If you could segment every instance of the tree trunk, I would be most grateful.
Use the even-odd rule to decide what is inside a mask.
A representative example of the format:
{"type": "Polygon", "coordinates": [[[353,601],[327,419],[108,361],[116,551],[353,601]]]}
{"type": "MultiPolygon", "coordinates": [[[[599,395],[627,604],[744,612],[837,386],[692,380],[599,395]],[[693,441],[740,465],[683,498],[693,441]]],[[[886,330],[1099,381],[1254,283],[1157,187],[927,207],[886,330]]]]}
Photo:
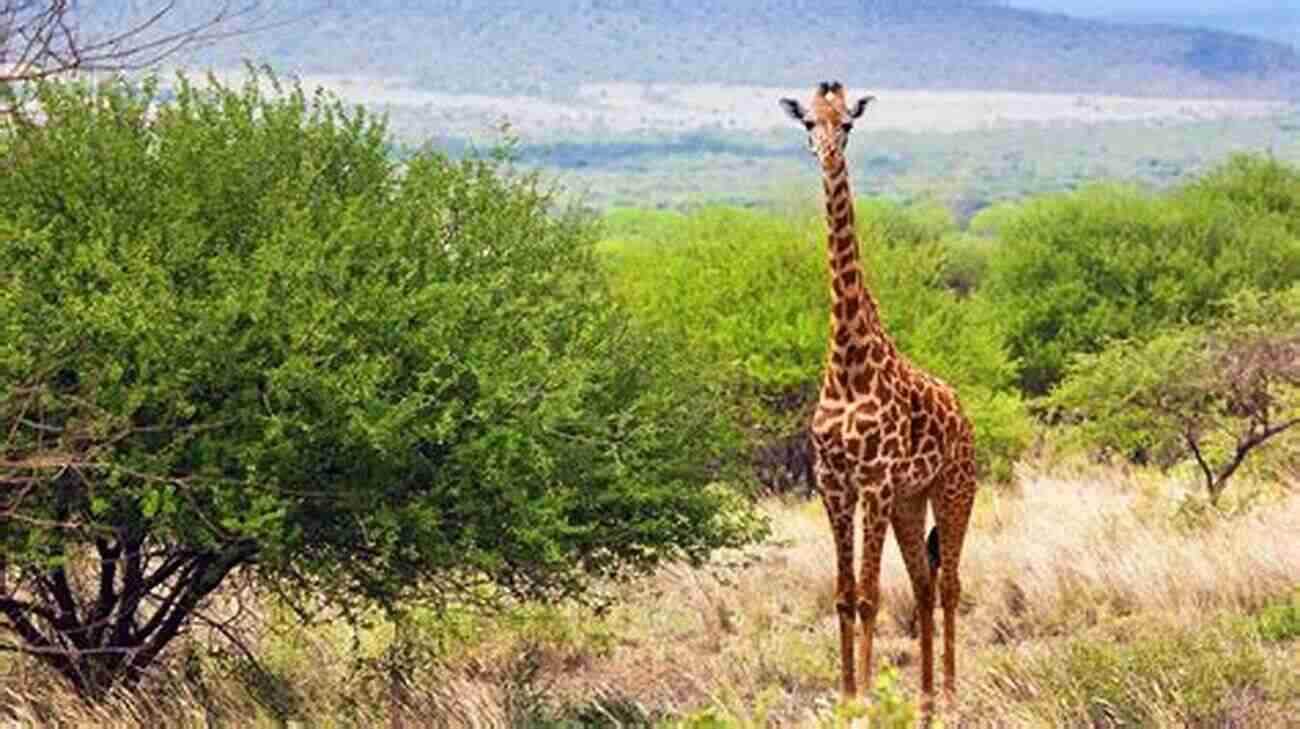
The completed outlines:
{"type": "Polygon", "coordinates": [[[257,550],[252,543],[236,544],[219,553],[181,550],[152,560],[157,564],[150,572],[143,538],[98,544],[101,558],[96,599],[81,599],[61,565],[33,578],[32,599],[19,599],[9,592],[0,592],[0,626],[19,638],[18,650],[32,655],[64,677],[77,694],[88,703],[100,702],[115,686],[136,684],[190,620],[191,615],[234,569],[250,560],[257,550]],[[121,568],[120,589],[116,576],[121,568]]]}

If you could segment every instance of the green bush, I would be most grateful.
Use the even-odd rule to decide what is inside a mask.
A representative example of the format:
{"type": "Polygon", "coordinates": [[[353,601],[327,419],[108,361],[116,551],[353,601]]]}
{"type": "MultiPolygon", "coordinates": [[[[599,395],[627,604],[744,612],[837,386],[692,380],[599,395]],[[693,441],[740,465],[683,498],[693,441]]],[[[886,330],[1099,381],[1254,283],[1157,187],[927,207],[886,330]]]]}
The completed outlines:
{"type": "MultiPolygon", "coordinates": [[[[740,411],[756,400],[800,414],[801,408],[789,408],[790,392],[806,404],[821,374],[827,350],[829,298],[824,225],[816,216],[793,221],[765,212],[712,207],[689,214],[620,211],[610,215],[603,249],[615,292],[646,330],[680,342],[685,356],[711,377],[722,391],[740,392],[740,411]]],[[[1028,442],[1029,422],[1015,388],[1017,369],[1005,348],[1003,318],[980,296],[961,297],[943,285],[950,248],[940,241],[906,236],[900,242],[889,238],[891,231],[926,229],[908,218],[918,213],[873,200],[863,205],[860,237],[869,286],[880,302],[885,326],[907,357],[955,385],[976,427],[982,466],[998,478],[1009,474],[1009,464],[1028,442]]],[[[950,229],[951,218],[932,227],[936,233],[950,229]]]]}
{"type": "Polygon", "coordinates": [[[933,244],[956,232],[958,228],[956,218],[950,209],[932,201],[923,201],[901,206],[884,198],[865,198],[855,202],[856,223],[861,238],[877,240],[892,245],[915,246],[933,244]]]}
{"type": "Polygon", "coordinates": [[[1071,355],[1097,351],[1111,338],[1144,338],[1167,326],[1209,320],[1223,313],[1225,298],[1244,287],[1270,291],[1300,279],[1300,237],[1296,233],[1294,206],[1296,169],[1241,157],[1182,190],[1157,194],[1125,186],[1096,185],[1079,192],[1049,196],[983,211],[972,222],[972,229],[999,236],[1003,247],[990,263],[987,292],[1008,322],[1011,353],[1021,360],[1020,384],[1027,393],[1043,394],[1060,380],[1071,355]]]}
{"type": "Polygon", "coordinates": [[[1300,591],[1289,602],[1271,606],[1262,611],[1256,619],[1256,627],[1261,638],[1267,641],[1278,642],[1295,640],[1300,639],[1300,591]]]}
{"type": "Polygon", "coordinates": [[[730,438],[726,420],[698,403],[704,390],[665,344],[629,326],[593,256],[595,229],[586,214],[562,211],[534,179],[515,175],[501,159],[452,160],[428,150],[400,164],[391,157],[383,123],[296,88],[270,94],[256,77],[239,89],[177,81],[172,100],[160,101],[156,84],[119,82],[94,94],[79,86],[48,84],[39,89],[40,120],[12,117],[0,125],[0,280],[0,541],[10,593],[0,594],[0,640],[45,659],[87,693],[140,674],[228,574],[244,569],[306,604],[391,605],[416,597],[442,604],[583,595],[593,579],[641,574],[667,559],[697,559],[758,537],[761,524],[716,470],[730,438]]]}
{"type": "Polygon", "coordinates": [[[1300,168],[1271,158],[1247,155],[1238,155],[1191,183],[1186,192],[1189,198],[1203,197],[1209,200],[1225,200],[1233,206],[1257,215],[1274,216],[1288,228],[1293,235],[1300,235],[1300,168]]]}
{"type": "Polygon", "coordinates": [[[943,286],[962,297],[978,292],[985,286],[991,261],[998,254],[999,243],[992,238],[964,233],[959,235],[951,235],[944,238],[945,260],[941,281],[943,286]]]}
{"type": "MultiPolygon", "coordinates": [[[[903,686],[897,669],[891,665],[880,671],[876,677],[869,696],[869,702],[864,713],[867,726],[883,729],[907,729],[917,726],[921,712],[915,698],[907,688],[903,686]]],[[[940,720],[932,720],[925,723],[933,729],[943,729],[944,723],[940,720]]],[[[853,726],[852,721],[845,724],[835,721],[831,726],[853,726]]]]}
{"type": "Polygon", "coordinates": [[[1166,466],[1184,458],[1194,459],[1212,503],[1216,503],[1228,481],[1249,456],[1300,422],[1300,284],[1265,296],[1250,290],[1240,291],[1225,302],[1226,314],[1211,325],[1172,327],[1146,339],[1115,341],[1099,353],[1075,355],[1064,380],[1046,401],[1080,420],[1090,442],[1125,453],[1143,452],[1166,466]]]}
{"type": "Polygon", "coordinates": [[[615,292],[646,330],[679,339],[688,355],[718,383],[750,382],[772,390],[801,386],[815,376],[825,345],[825,264],[807,233],[770,215],[731,208],[708,208],[689,214],[622,211],[610,217],[611,237],[602,245],[615,292]]]}
{"type": "MultiPolygon", "coordinates": [[[[865,702],[855,701],[837,704],[831,712],[817,715],[815,726],[819,729],[848,729],[854,726],[864,725],[876,729],[913,729],[922,715],[920,706],[912,692],[903,683],[895,666],[883,667],[876,676],[868,692],[865,702]]],[[[734,711],[718,708],[706,709],[661,722],[662,729],[756,729],[773,725],[770,703],[781,693],[774,687],[756,696],[748,715],[737,715],[734,711]]],[[[940,719],[930,718],[925,724],[933,729],[944,729],[945,723],[940,719]]]]}

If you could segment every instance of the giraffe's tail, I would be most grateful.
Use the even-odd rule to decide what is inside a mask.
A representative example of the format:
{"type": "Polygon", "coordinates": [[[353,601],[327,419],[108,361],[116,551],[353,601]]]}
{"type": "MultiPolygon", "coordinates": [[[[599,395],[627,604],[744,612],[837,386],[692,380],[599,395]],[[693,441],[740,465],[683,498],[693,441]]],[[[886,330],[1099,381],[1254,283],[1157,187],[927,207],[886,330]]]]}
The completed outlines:
{"type": "Polygon", "coordinates": [[[937,573],[941,566],[939,527],[936,525],[931,529],[927,539],[927,552],[928,560],[932,576],[937,573]]]}

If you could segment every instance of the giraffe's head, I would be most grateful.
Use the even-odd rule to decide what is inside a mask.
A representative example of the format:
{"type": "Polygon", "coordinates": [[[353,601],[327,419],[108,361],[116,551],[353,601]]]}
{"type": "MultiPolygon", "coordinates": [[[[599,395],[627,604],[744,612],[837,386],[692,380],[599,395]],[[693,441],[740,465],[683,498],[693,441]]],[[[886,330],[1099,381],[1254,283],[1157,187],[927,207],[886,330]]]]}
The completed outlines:
{"type": "Polygon", "coordinates": [[[866,96],[859,99],[850,107],[846,102],[843,85],[837,81],[820,83],[813,94],[810,108],[806,108],[795,99],[782,98],[779,103],[788,115],[804,126],[808,133],[809,150],[816,156],[823,168],[829,171],[839,168],[855,120],[863,114],[874,96],[866,96]]]}

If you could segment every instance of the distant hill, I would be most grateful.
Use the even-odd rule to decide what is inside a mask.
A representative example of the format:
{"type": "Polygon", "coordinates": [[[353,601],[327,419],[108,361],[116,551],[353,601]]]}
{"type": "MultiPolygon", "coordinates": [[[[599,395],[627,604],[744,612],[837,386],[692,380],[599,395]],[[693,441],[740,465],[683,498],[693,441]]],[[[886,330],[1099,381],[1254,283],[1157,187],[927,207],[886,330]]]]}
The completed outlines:
{"type": "MultiPolygon", "coordinates": [[[[582,84],[610,81],[743,84],[800,86],[828,77],[862,79],[874,87],[990,89],[1150,96],[1300,98],[1300,57],[1291,45],[1238,34],[1163,25],[1123,23],[1012,9],[1000,3],[965,0],[493,0],[280,0],[270,3],[279,17],[301,17],[302,21],[254,36],[227,40],[189,59],[200,64],[235,65],[243,56],[267,62],[287,72],[406,77],[423,89],[468,93],[565,95],[582,84]]],[[[92,12],[99,18],[142,3],[138,0],[98,0],[92,12]]]]}
{"type": "Polygon", "coordinates": [[[1295,9],[1243,11],[1227,13],[1169,13],[1149,11],[1124,13],[1107,16],[1111,21],[1132,24],[1163,24],[1212,28],[1283,42],[1300,49],[1300,4],[1295,9]]]}

